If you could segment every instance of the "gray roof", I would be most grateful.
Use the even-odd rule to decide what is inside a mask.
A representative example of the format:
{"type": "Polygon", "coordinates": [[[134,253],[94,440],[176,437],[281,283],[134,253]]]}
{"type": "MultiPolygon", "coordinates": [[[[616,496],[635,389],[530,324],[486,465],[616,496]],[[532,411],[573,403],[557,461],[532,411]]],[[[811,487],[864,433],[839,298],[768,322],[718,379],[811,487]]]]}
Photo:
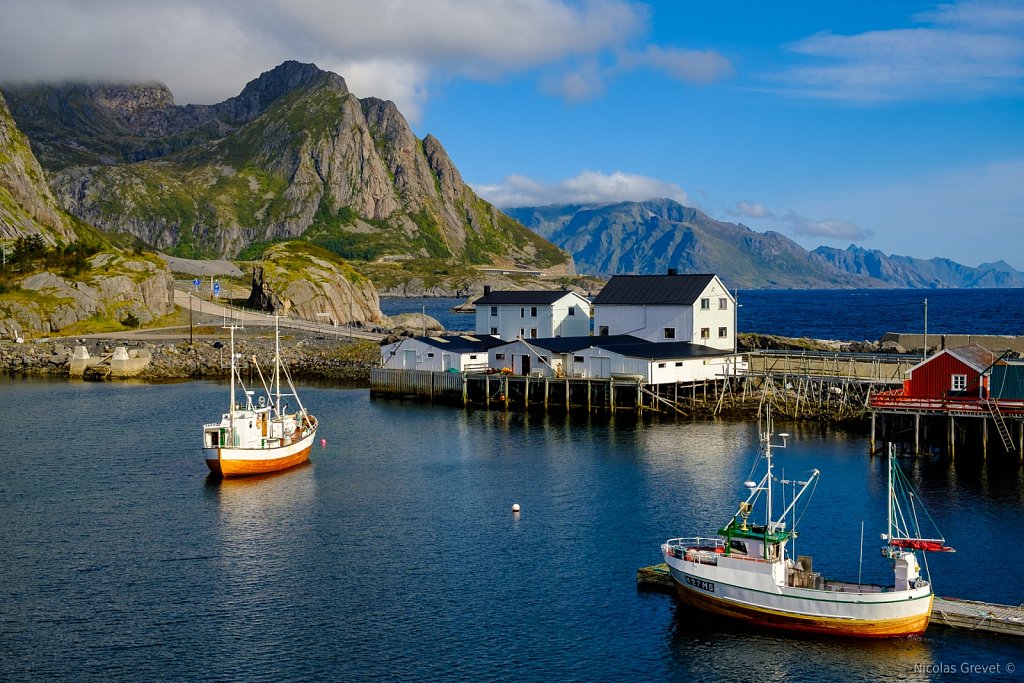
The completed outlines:
{"type": "MultiPolygon", "coordinates": [[[[641,341],[634,344],[624,344],[606,345],[600,342],[594,344],[594,346],[620,354],[624,356],[653,360],[707,357],[720,357],[732,354],[732,352],[689,342],[680,341],[672,342],[659,342],[641,341]]],[[[605,339],[598,336],[598,340],[605,339]]]]}
{"type": "Polygon", "coordinates": [[[714,278],[715,274],[685,274],[683,275],[619,275],[613,276],[593,301],[593,305],[692,305],[707,286],[714,278]]]}
{"type": "Polygon", "coordinates": [[[472,302],[478,305],[516,305],[523,304],[527,305],[550,304],[555,302],[572,293],[568,290],[505,290],[501,291],[492,291],[472,302]]]}
{"type": "Polygon", "coordinates": [[[984,372],[995,363],[998,357],[994,353],[983,347],[977,344],[968,346],[951,348],[945,349],[948,353],[966,364],[978,372],[984,372]]]}
{"type": "Polygon", "coordinates": [[[497,337],[488,335],[440,335],[436,336],[424,336],[414,338],[428,345],[454,353],[462,353],[483,352],[507,342],[497,337]]]}
{"type": "MultiPolygon", "coordinates": [[[[567,353],[595,346],[610,348],[619,345],[629,345],[639,343],[645,343],[643,339],[630,335],[618,335],[598,337],[587,335],[585,336],[576,336],[532,339],[522,339],[526,344],[556,353],[567,353]]],[[[515,342],[510,340],[509,344],[515,342]]]]}

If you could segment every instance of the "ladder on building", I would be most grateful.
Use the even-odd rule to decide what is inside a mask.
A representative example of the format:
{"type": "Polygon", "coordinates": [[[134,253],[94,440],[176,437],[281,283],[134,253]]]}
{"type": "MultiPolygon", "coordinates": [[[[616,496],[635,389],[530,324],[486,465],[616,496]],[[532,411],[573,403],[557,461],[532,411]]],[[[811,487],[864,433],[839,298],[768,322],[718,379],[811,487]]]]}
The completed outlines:
{"type": "Polygon", "coordinates": [[[1014,452],[1015,448],[1009,429],[999,409],[997,401],[989,399],[985,402],[996,426],[998,432],[1002,440],[1007,452],[1014,452]]]}

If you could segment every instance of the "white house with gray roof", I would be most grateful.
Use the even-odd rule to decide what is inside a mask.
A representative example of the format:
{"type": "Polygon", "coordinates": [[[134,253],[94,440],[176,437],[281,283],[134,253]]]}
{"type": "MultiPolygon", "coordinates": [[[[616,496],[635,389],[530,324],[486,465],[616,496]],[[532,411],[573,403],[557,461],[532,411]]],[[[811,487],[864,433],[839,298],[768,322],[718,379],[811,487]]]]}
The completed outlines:
{"type": "Polygon", "coordinates": [[[475,331],[477,335],[495,335],[507,341],[519,338],[530,339],[558,337],[586,336],[590,334],[590,301],[573,291],[559,290],[517,291],[491,291],[486,287],[484,295],[475,301],[476,317],[475,331]]]}
{"type": "Polygon", "coordinates": [[[504,343],[498,337],[466,335],[440,335],[424,337],[411,337],[381,347],[381,367],[390,369],[425,370],[437,372],[458,371],[486,371],[488,363],[488,349],[504,343]]]}
{"type": "Polygon", "coordinates": [[[592,302],[595,336],[631,335],[651,342],[664,343],[685,342],[727,351],[734,351],[736,342],[736,308],[735,299],[715,274],[677,274],[673,269],[666,275],[614,275],[592,302]]]}
{"type": "Polygon", "coordinates": [[[591,336],[517,340],[492,347],[489,352],[489,365],[492,371],[507,371],[517,375],[600,379],[619,378],[642,381],[648,384],[690,383],[722,379],[746,368],[740,357],[726,351],[688,342],[657,343],[629,335],[599,337],[591,336]]]}

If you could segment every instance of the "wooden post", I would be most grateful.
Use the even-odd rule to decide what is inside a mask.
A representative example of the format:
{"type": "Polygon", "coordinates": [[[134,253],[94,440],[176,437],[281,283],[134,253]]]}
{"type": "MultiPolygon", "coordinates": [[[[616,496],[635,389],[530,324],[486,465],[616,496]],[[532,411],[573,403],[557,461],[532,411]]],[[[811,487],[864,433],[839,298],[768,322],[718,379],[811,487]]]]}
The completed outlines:
{"type": "Polygon", "coordinates": [[[982,452],[983,460],[987,460],[987,452],[988,430],[988,419],[983,417],[982,428],[982,452]]]}
{"type": "Polygon", "coordinates": [[[549,384],[548,379],[546,376],[544,379],[544,394],[543,399],[545,411],[546,412],[548,407],[549,393],[549,384]]]}
{"type": "Polygon", "coordinates": [[[921,413],[913,413],[913,454],[914,458],[918,457],[921,453],[921,413]]]}
{"type": "Polygon", "coordinates": [[[874,455],[876,451],[876,414],[872,410],[871,415],[871,429],[869,447],[869,454],[874,455]]]}
{"type": "Polygon", "coordinates": [[[586,380],[587,398],[587,410],[589,414],[592,410],[591,385],[591,381],[589,378],[586,380]]]}
{"type": "Polygon", "coordinates": [[[506,375],[504,382],[504,390],[503,394],[504,402],[504,409],[507,411],[509,407],[510,393],[510,376],[506,375]]]}
{"type": "Polygon", "coordinates": [[[955,427],[954,418],[951,414],[949,417],[948,434],[948,451],[951,459],[955,459],[955,427]]]}
{"type": "Polygon", "coordinates": [[[524,391],[524,408],[528,410],[529,408],[529,395],[530,379],[528,376],[525,380],[524,391]]]}

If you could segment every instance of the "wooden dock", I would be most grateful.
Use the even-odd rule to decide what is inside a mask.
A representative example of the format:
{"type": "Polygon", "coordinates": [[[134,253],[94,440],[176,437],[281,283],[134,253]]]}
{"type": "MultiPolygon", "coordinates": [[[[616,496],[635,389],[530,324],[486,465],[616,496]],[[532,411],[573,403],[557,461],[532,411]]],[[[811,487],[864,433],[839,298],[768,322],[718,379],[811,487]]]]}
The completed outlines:
{"type": "MultiPolygon", "coordinates": [[[[943,598],[935,596],[929,626],[939,626],[1007,635],[1024,636],[1024,606],[1009,606],[952,598],[943,598]]],[[[636,576],[637,585],[639,589],[675,594],[675,588],[667,564],[662,563],[638,569],[636,576]]]]}

